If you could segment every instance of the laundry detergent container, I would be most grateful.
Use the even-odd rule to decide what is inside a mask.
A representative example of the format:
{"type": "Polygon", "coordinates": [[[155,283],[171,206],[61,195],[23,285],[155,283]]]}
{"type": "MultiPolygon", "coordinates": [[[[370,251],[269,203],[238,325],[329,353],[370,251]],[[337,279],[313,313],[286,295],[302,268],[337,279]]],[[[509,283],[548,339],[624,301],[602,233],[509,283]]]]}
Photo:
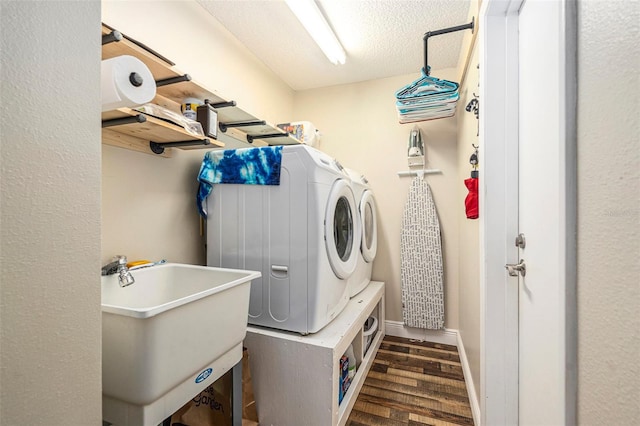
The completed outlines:
{"type": "Polygon", "coordinates": [[[310,146],[283,146],[279,185],[214,184],[212,193],[207,199],[207,260],[209,266],[249,269],[262,272],[262,277],[252,281],[248,321],[250,324],[306,334],[319,331],[342,311],[349,299],[348,280],[355,270],[360,244],[361,232],[356,201],[347,175],[336,160],[310,146]]]}

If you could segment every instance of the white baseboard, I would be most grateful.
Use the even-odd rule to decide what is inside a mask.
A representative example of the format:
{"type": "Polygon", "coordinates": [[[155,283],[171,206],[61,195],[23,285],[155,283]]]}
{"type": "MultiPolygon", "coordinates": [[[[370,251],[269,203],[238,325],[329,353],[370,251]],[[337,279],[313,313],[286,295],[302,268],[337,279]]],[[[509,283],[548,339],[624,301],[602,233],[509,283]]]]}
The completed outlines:
{"type": "Polygon", "coordinates": [[[436,343],[452,345],[457,346],[457,330],[443,329],[445,330],[428,330],[408,327],[402,322],[385,320],[386,333],[387,335],[423,341],[428,341],[436,343]]]}
{"type": "Polygon", "coordinates": [[[473,417],[474,425],[481,426],[481,415],[479,401],[477,396],[463,342],[458,330],[453,329],[435,330],[429,330],[407,327],[402,322],[385,320],[386,335],[436,343],[452,345],[457,347],[464,376],[473,417]]]}
{"type": "Polygon", "coordinates": [[[481,425],[481,414],[479,402],[476,392],[465,349],[461,336],[458,330],[456,330],[457,343],[456,343],[464,376],[474,423],[474,425],[479,426],[481,425]]]}

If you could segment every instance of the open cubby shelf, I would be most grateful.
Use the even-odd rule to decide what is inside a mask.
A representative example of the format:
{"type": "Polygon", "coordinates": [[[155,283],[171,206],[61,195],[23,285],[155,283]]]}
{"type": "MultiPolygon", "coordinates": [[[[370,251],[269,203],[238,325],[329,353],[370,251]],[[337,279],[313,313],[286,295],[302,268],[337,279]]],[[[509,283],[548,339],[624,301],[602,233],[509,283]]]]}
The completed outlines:
{"type": "Polygon", "coordinates": [[[351,299],[340,315],[317,333],[304,336],[289,332],[253,326],[249,326],[244,344],[248,348],[254,393],[261,423],[277,425],[305,425],[340,426],[345,424],[353,407],[385,333],[384,283],[372,281],[363,291],[351,299]],[[352,343],[357,363],[356,373],[341,403],[338,399],[340,360],[352,343]],[[370,315],[378,318],[378,325],[367,351],[363,327],[370,315]]]}
{"type": "MultiPolygon", "coordinates": [[[[187,98],[205,99],[214,106],[221,128],[229,124],[229,129],[218,131],[217,139],[191,135],[180,126],[146,115],[146,121],[142,122],[135,121],[103,128],[103,143],[144,152],[151,153],[150,142],[163,143],[194,141],[193,145],[178,146],[182,149],[215,148],[225,147],[225,141],[236,140],[257,146],[272,145],[288,145],[301,143],[300,141],[276,126],[259,119],[254,115],[238,107],[235,102],[222,96],[214,91],[209,90],[175,67],[175,64],[150,48],[130,38],[103,24],[102,29],[103,42],[102,55],[103,60],[123,55],[133,56],[141,60],[149,69],[154,77],[157,87],[157,94],[152,102],[179,113],[182,101],[187,98]],[[232,127],[235,123],[257,123],[246,126],[232,127]]],[[[103,112],[102,117],[103,122],[117,118],[136,117],[139,113],[128,108],[121,108],[116,110],[103,112]]],[[[160,155],[170,156],[172,150],[168,149],[160,155]]]]}

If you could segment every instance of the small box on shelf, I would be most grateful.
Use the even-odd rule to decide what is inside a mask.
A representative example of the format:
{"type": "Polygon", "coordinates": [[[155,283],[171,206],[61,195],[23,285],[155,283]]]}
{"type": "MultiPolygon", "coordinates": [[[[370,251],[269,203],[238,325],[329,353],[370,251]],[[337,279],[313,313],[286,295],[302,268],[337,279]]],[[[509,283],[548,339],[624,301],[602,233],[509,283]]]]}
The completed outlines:
{"type": "Polygon", "coordinates": [[[215,109],[205,100],[205,105],[197,106],[197,121],[201,123],[204,132],[206,136],[215,139],[217,139],[218,124],[217,113],[215,109]]]}
{"type": "Polygon", "coordinates": [[[349,383],[348,371],[349,367],[349,361],[347,356],[343,355],[340,359],[339,387],[338,402],[341,403],[348,389],[349,383]]]}

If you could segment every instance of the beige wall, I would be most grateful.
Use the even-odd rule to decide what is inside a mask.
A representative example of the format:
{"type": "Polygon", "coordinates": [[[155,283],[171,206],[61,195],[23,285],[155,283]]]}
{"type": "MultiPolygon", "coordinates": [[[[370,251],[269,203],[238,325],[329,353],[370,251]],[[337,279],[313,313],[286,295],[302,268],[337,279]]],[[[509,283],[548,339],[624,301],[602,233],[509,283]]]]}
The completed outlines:
{"type": "MultiPolygon", "coordinates": [[[[479,225],[478,220],[467,219],[464,208],[457,209],[459,228],[459,330],[469,364],[476,395],[480,395],[480,323],[479,242],[479,225]]],[[[471,165],[469,159],[474,149],[471,144],[478,146],[478,121],[473,113],[465,111],[465,107],[473,98],[473,93],[479,94],[478,85],[478,50],[477,46],[473,50],[465,81],[460,90],[460,99],[457,112],[458,120],[458,157],[459,173],[457,181],[459,185],[459,200],[460,206],[464,206],[464,200],[468,193],[463,183],[465,179],[470,178],[471,165]]],[[[480,113],[482,113],[482,100],[480,100],[480,113]]]]}
{"type": "Polygon", "coordinates": [[[100,265],[100,99],[99,36],[100,9],[98,2],[72,1],[24,2],[2,2],[0,14],[0,74],[2,107],[0,111],[2,154],[0,158],[0,339],[0,424],[5,425],[99,425],[101,416],[101,326],[99,269],[100,265]]]}
{"type": "MultiPolygon", "coordinates": [[[[184,151],[175,150],[172,158],[168,159],[107,146],[103,146],[102,212],[103,224],[102,262],[106,262],[115,254],[125,254],[131,259],[166,260],[194,264],[204,264],[204,240],[200,235],[199,219],[195,207],[196,178],[205,150],[184,151]]],[[[102,18],[103,22],[140,41],[175,62],[178,68],[206,87],[234,100],[245,110],[272,123],[288,122],[292,117],[293,91],[250,53],[213,18],[193,0],[160,2],[136,1],[102,1],[102,18]]]]}
{"type": "MultiPolygon", "coordinates": [[[[400,235],[402,214],[411,178],[399,178],[396,172],[407,170],[407,145],[410,131],[414,125],[398,125],[394,95],[395,91],[418,78],[414,74],[299,92],[295,96],[295,119],[312,121],[323,135],[319,148],[337,159],[346,167],[352,168],[364,174],[368,179],[375,195],[378,212],[378,250],[373,269],[373,279],[386,282],[387,319],[402,322],[400,274],[400,235]]],[[[459,198],[458,163],[456,139],[456,118],[419,123],[428,157],[427,167],[441,169],[443,173],[426,177],[432,190],[441,225],[444,255],[446,328],[458,328],[458,217],[461,206],[459,198]]],[[[455,70],[450,69],[431,73],[441,78],[455,79],[455,70]]]]}
{"type": "Polygon", "coordinates": [[[580,425],[637,425],[640,418],[640,370],[638,366],[640,318],[640,288],[639,284],[640,268],[640,201],[640,148],[639,81],[640,57],[638,23],[640,16],[638,2],[613,2],[579,1],[578,6],[578,283],[578,420],[580,425]]]}

